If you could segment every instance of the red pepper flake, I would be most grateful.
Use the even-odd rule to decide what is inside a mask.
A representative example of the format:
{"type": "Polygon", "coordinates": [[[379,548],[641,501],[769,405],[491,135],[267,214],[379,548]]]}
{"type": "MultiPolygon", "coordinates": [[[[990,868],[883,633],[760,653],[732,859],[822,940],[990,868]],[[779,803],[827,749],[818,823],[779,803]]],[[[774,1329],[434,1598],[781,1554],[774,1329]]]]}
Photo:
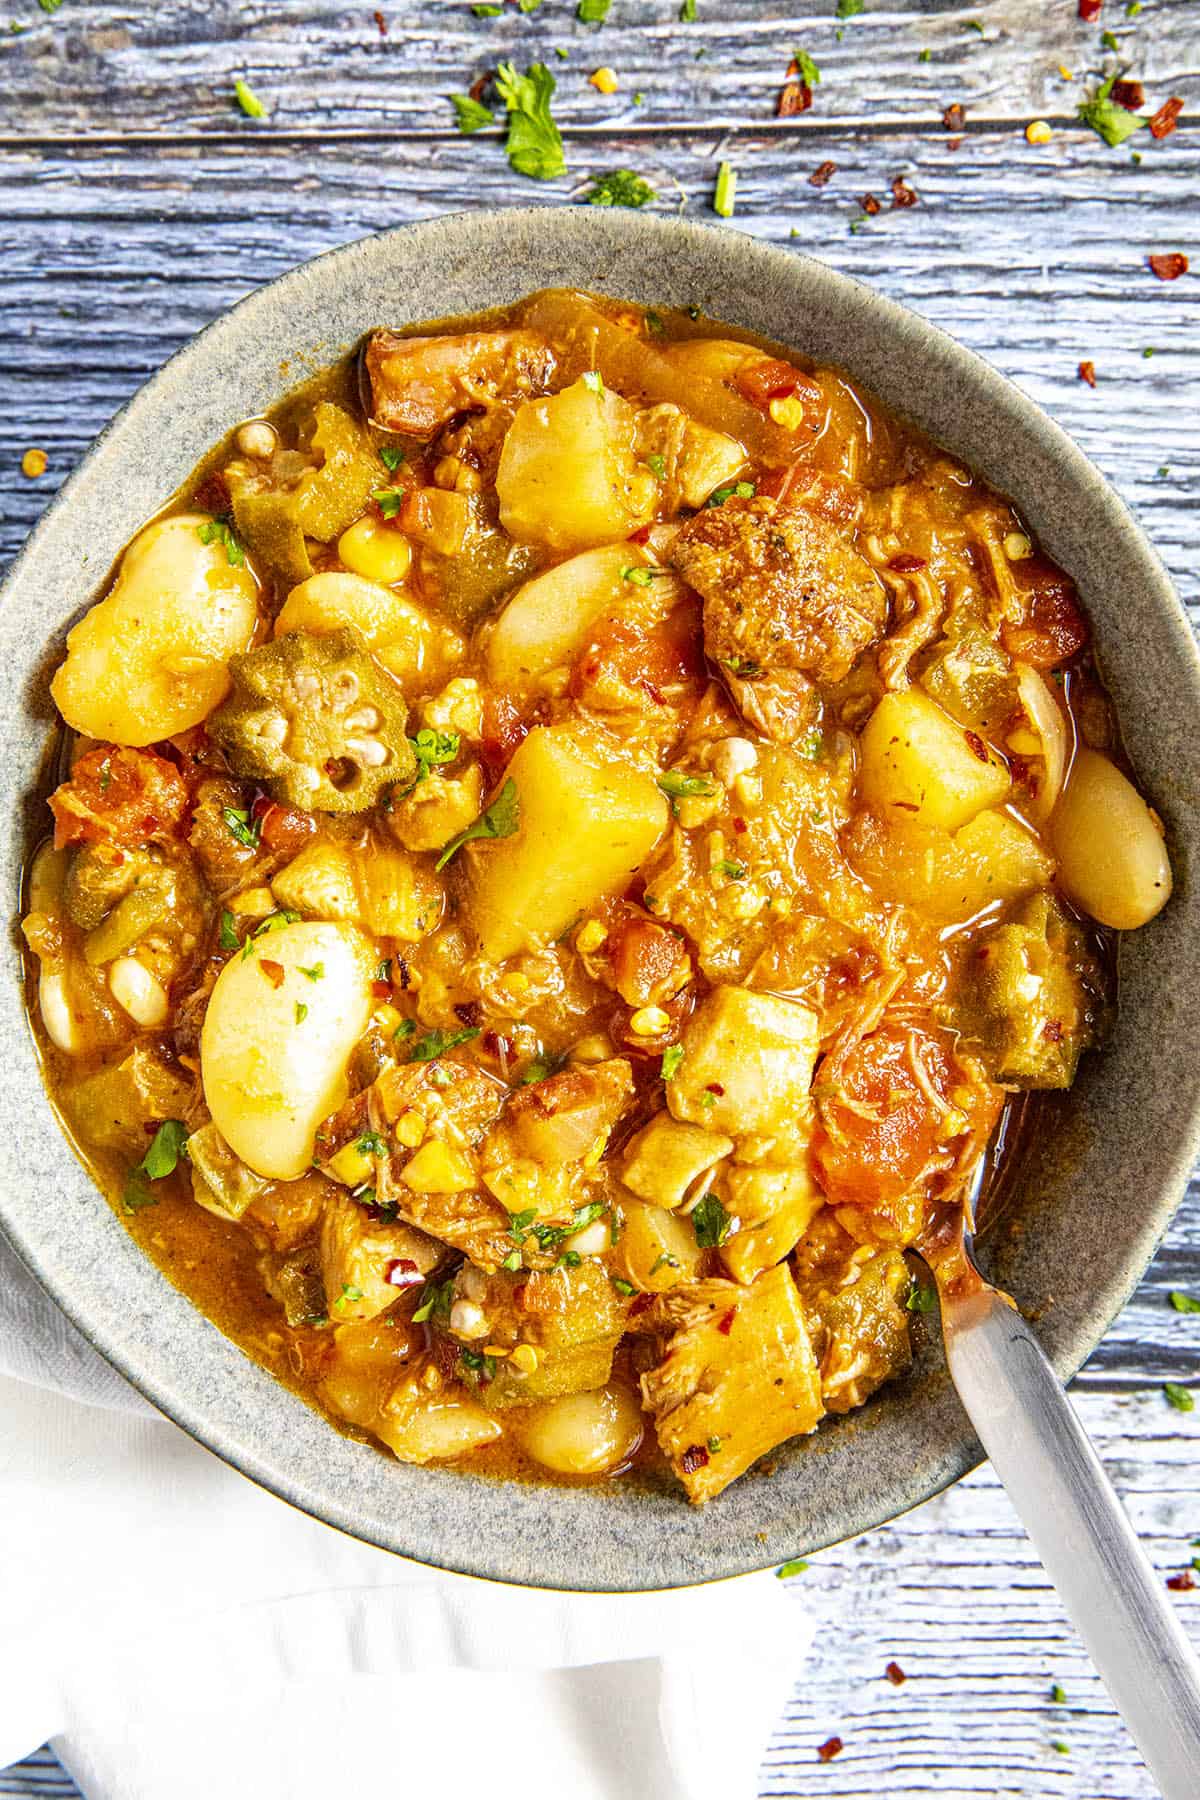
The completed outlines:
{"type": "Polygon", "coordinates": [[[915,190],[906,183],[901,176],[897,175],[892,181],[891,186],[894,208],[910,208],[918,204],[918,196],[915,190]]]}
{"type": "Polygon", "coordinates": [[[388,36],[388,29],[387,22],[381,10],[377,10],[373,12],[373,17],[382,38],[388,36]]]}
{"type": "Polygon", "coordinates": [[[1128,110],[1135,111],[1143,105],[1145,98],[1144,88],[1141,82],[1134,80],[1118,80],[1113,84],[1109,96],[1114,103],[1128,110]]]}
{"type": "Polygon", "coordinates": [[[723,1085],[717,1082],[713,1082],[706,1085],[706,1091],[718,1097],[722,1097],[725,1093],[725,1089],[723,1085]]]}
{"type": "Polygon", "coordinates": [[[1064,1034],[1064,1028],[1062,1022],[1056,1019],[1052,1019],[1047,1021],[1043,1027],[1042,1034],[1047,1041],[1057,1043],[1062,1041],[1064,1034]]]}
{"type": "Polygon", "coordinates": [[[1178,1592],[1185,1592],[1193,1590],[1197,1585],[1191,1572],[1186,1570],[1178,1574],[1167,1578],[1166,1585],[1168,1589],[1178,1592]]]}
{"type": "Polygon", "coordinates": [[[965,736],[968,746],[977,759],[984,763],[988,762],[988,752],[985,744],[981,736],[973,731],[967,729],[965,736]]]}
{"type": "Polygon", "coordinates": [[[870,216],[874,216],[881,212],[882,204],[874,194],[868,192],[860,197],[859,203],[862,211],[870,216]]]}
{"type": "Polygon", "coordinates": [[[739,816],[734,816],[732,820],[733,827],[736,834],[744,834],[748,829],[747,821],[739,816]]]}
{"type": "Polygon", "coordinates": [[[1161,281],[1173,281],[1188,271],[1189,263],[1187,256],[1181,252],[1152,254],[1147,257],[1148,267],[1161,281]]]}
{"type": "Polygon", "coordinates": [[[717,1323],[717,1329],[723,1335],[730,1335],[737,1312],[736,1306],[729,1309],[717,1323]]]}
{"type": "Polygon", "coordinates": [[[1080,362],[1078,366],[1078,378],[1094,389],[1096,385],[1096,372],[1094,362],[1086,360],[1080,362]]]}
{"type": "Polygon", "coordinates": [[[885,1667],[885,1676],[891,1684],[898,1687],[904,1684],[907,1679],[905,1673],[895,1661],[890,1661],[885,1667]]]}
{"type": "Polygon", "coordinates": [[[276,961],[259,957],[257,965],[276,990],[281,987],[285,978],[285,966],[276,961]]]}
{"type": "Polygon", "coordinates": [[[705,1446],[697,1444],[689,1447],[684,1451],[681,1457],[681,1467],[684,1473],[693,1473],[707,1465],[710,1459],[708,1450],[705,1446]]]}
{"type": "Polygon", "coordinates": [[[482,102],[485,94],[495,78],[496,70],[488,69],[478,76],[468,90],[469,97],[478,102],[482,102]]]}
{"type": "Polygon", "coordinates": [[[1173,96],[1167,100],[1149,120],[1149,131],[1155,139],[1163,139],[1173,132],[1183,108],[1183,100],[1173,96]]]}
{"type": "Polygon", "coordinates": [[[835,162],[828,160],[821,163],[808,178],[809,184],[817,188],[823,188],[837,171],[837,166],[835,162]]]}
{"type": "Polygon", "coordinates": [[[890,559],[887,566],[892,572],[904,574],[917,572],[927,567],[925,558],[909,553],[899,553],[890,559]]]}
{"type": "Polygon", "coordinates": [[[409,1259],[393,1259],[387,1263],[385,1270],[385,1281],[389,1284],[401,1289],[422,1284],[424,1280],[415,1262],[409,1259]]]}
{"type": "Polygon", "coordinates": [[[1102,8],[1102,0],[1078,0],[1078,15],[1081,20],[1088,22],[1095,20],[1100,15],[1102,8]]]}
{"type": "Polygon", "coordinates": [[[371,987],[372,997],[379,999],[385,999],[391,996],[392,989],[389,981],[377,979],[372,982],[371,987]]]}
{"type": "Polygon", "coordinates": [[[942,117],[943,127],[950,132],[960,132],[964,129],[966,116],[963,104],[955,102],[948,106],[944,111],[942,117]]]}
{"type": "Polygon", "coordinates": [[[795,81],[788,81],[780,91],[775,112],[778,117],[792,117],[811,109],[813,99],[811,88],[806,83],[795,81]]]}
{"type": "Polygon", "coordinates": [[[821,1762],[828,1763],[841,1753],[844,1747],[843,1740],[838,1736],[832,1736],[818,1748],[817,1754],[821,1762]]]}

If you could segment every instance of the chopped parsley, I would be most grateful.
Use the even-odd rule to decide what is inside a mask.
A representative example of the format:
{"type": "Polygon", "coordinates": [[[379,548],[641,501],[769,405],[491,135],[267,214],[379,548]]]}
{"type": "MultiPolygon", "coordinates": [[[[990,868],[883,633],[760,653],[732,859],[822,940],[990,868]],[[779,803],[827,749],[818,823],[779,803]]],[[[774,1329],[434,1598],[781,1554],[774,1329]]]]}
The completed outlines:
{"type": "Polygon", "coordinates": [[[393,1041],[403,1040],[413,1035],[416,1029],[416,1022],[411,1018],[402,1020],[393,1034],[393,1041]]]}
{"type": "Polygon", "coordinates": [[[672,1080],[678,1073],[684,1059],[685,1052],[682,1044],[675,1044],[667,1047],[662,1054],[661,1065],[661,1075],[664,1082],[672,1080]]]}
{"type": "Polygon", "coordinates": [[[430,1062],[461,1044],[471,1041],[480,1035],[479,1028],[465,1028],[456,1032],[451,1032],[434,1029],[414,1041],[409,1050],[409,1062],[430,1062]]]}
{"type": "Polygon", "coordinates": [[[496,75],[496,89],[508,112],[507,154],[511,166],[517,172],[535,179],[548,179],[563,175],[566,171],[561,135],[550,113],[550,102],[556,89],[556,80],[544,64],[535,62],[522,77],[511,62],[499,64],[496,75]]]}
{"type": "Polygon", "coordinates": [[[720,1437],[716,1435],[711,1435],[706,1442],[706,1446],[710,1455],[715,1455],[719,1453],[721,1448],[721,1441],[720,1437]]]}
{"type": "Polygon", "coordinates": [[[1103,83],[1094,96],[1078,105],[1077,112],[1080,121],[1089,126],[1111,147],[1118,147],[1135,132],[1148,124],[1144,116],[1133,112],[1113,102],[1109,97],[1116,80],[1115,73],[1103,83]]]}
{"type": "Polygon", "coordinates": [[[580,22],[591,23],[601,23],[605,21],[610,8],[611,0],[579,0],[577,11],[577,17],[580,22]]]}
{"type": "Polygon", "coordinates": [[[728,859],[722,859],[717,866],[724,875],[731,880],[743,880],[748,872],[744,865],[728,859]]]}
{"type": "Polygon", "coordinates": [[[788,1579],[796,1575],[807,1571],[809,1567],[808,1561],[804,1559],[793,1559],[782,1564],[776,1571],[777,1579],[788,1579]]]}
{"type": "Polygon", "coordinates": [[[611,1284],[617,1292],[627,1297],[633,1295],[636,1291],[634,1284],[621,1276],[610,1276],[611,1284]]]}
{"type": "Polygon", "coordinates": [[[157,1197],[146,1184],[161,1180],[173,1173],[185,1151],[188,1129],[182,1121],[170,1118],[160,1124],[142,1160],[129,1174],[123,1196],[124,1209],[131,1213],[157,1203],[157,1197]]]}
{"type": "Polygon", "coordinates": [[[295,1022],[299,1024],[303,1023],[308,1014],[308,1007],[305,1003],[299,1002],[295,1002],[295,1022]]]}
{"type": "Polygon", "coordinates": [[[233,913],[228,910],[222,910],[220,918],[218,944],[221,950],[231,951],[236,950],[240,947],[240,941],[237,935],[233,913]]]}
{"type": "Polygon", "coordinates": [[[58,10],[62,4],[64,0],[37,0],[42,11],[48,14],[52,14],[58,10]]]}
{"type": "Polygon", "coordinates": [[[405,500],[406,492],[405,488],[392,486],[371,491],[371,497],[377,504],[383,519],[389,520],[397,516],[405,500]]]}
{"type": "Polygon", "coordinates": [[[439,1283],[427,1282],[422,1292],[420,1302],[412,1315],[413,1322],[423,1323],[433,1318],[448,1318],[453,1301],[454,1276],[439,1283]]]}
{"type": "Polygon", "coordinates": [[[363,1292],[360,1288],[352,1284],[343,1284],[341,1293],[334,1302],[334,1309],[339,1312],[343,1310],[347,1303],[356,1303],[362,1301],[364,1297],[363,1292]]]}
{"type": "Polygon", "coordinates": [[[406,451],[403,447],[393,446],[380,446],[379,451],[380,458],[390,472],[394,472],[406,461],[406,451]]]}
{"type": "Polygon", "coordinates": [[[510,777],[504,783],[499,795],[479,817],[453,838],[443,849],[434,868],[440,872],[464,845],[472,840],[505,838],[515,834],[520,824],[520,802],[515,781],[510,777]]]}
{"type": "Polygon", "coordinates": [[[432,767],[450,763],[458,756],[460,747],[460,735],[456,732],[423,728],[408,740],[417,761],[417,772],[414,785],[426,779],[432,767]]]}
{"type": "Polygon", "coordinates": [[[1061,1755],[1070,1755],[1070,1748],[1066,1743],[1060,1740],[1053,1740],[1050,1747],[1057,1753],[1061,1755]]]}
{"type": "Polygon", "coordinates": [[[712,204],[715,212],[720,216],[727,219],[734,216],[736,203],[737,173],[730,163],[722,162],[719,167],[712,204]]]}
{"type": "Polygon", "coordinates": [[[310,966],[299,966],[299,972],[311,981],[315,982],[324,978],[325,971],[323,962],[318,962],[310,966]]]}
{"type": "Polygon", "coordinates": [[[632,565],[621,569],[622,579],[632,585],[643,587],[649,586],[654,579],[667,576],[671,573],[669,570],[648,565],[632,565]]]}
{"type": "MultiPolygon", "coordinates": [[[[533,1237],[542,1251],[548,1253],[560,1250],[565,1241],[583,1229],[605,1211],[605,1202],[595,1201],[578,1208],[569,1222],[561,1226],[537,1223],[536,1210],[532,1208],[510,1216],[509,1225],[510,1234],[517,1245],[522,1245],[529,1236],[533,1237]]],[[[577,1266],[580,1259],[577,1252],[566,1251],[556,1266],[577,1266]]]]}
{"type": "Polygon", "coordinates": [[[716,1248],[725,1242],[735,1228],[738,1221],[730,1215],[716,1196],[709,1194],[698,1202],[690,1216],[697,1245],[703,1248],[716,1248]]]}
{"type": "Polygon", "coordinates": [[[660,314],[655,310],[647,309],[644,315],[644,321],[648,334],[656,336],[661,336],[665,334],[665,324],[660,314]]]}
{"type": "Polygon", "coordinates": [[[669,769],[662,772],[657,779],[657,785],[662,792],[673,800],[686,797],[711,796],[716,791],[713,783],[703,777],[686,775],[676,770],[669,769]]]}
{"type": "Polygon", "coordinates": [[[386,958],[381,960],[377,967],[375,977],[376,981],[390,984],[391,976],[391,958],[386,958]]]}
{"type": "Polygon", "coordinates": [[[905,1302],[906,1307],[910,1312],[929,1313],[935,1311],[936,1301],[936,1288],[931,1284],[924,1284],[915,1279],[905,1302]]]}
{"type": "Polygon", "coordinates": [[[618,169],[597,178],[595,186],[585,197],[588,204],[607,207],[642,208],[657,197],[656,192],[645,179],[628,169],[618,169]]]}
{"type": "Polygon", "coordinates": [[[1065,1691],[1060,1684],[1056,1683],[1052,1686],[1050,1696],[1053,1703],[1057,1705],[1063,1705],[1067,1703],[1067,1696],[1065,1691]]]}
{"type": "Polygon", "coordinates": [[[663,456],[653,452],[645,458],[645,464],[659,481],[665,480],[666,474],[666,464],[663,456]]]}
{"type": "Polygon", "coordinates": [[[518,1272],[522,1266],[522,1257],[519,1250],[514,1250],[506,1256],[501,1265],[504,1270],[511,1272],[518,1272]]]}
{"type": "Polygon", "coordinates": [[[1174,1310],[1179,1313],[1200,1313],[1200,1299],[1190,1294],[1177,1290],[1172,1290],[1169,1295],[1169,1301],[1174,1310]]]}
{"type": "Polygon", "coordinates": [[[1102,46],[1115,54],[1119,54],[1120,48],[1119,44],[1115,36],[1111,30],[1105,30],[1101,35],[1100,41],[1102,46]]]}
{"type": "Polygon", "coordinates": [[[749,481],[741,481],[735,484],[715,489],[705,502],[706,507],[712,508],[722,505],[732,497],[748,499],[754,497],[756,492],[756,485],[749,481]]]}
{"type": "Polygon", "coordinates": [[[360,1135],[354,1142],[354,1146],[361,1154],[369,1156],[383,1156],[386,1147],[383,1139],[378,1133],[372,1130],[368,1130],[360,1135]]]}
{"type": "Polygon", "coordinates": [[[682,0],[678,16],[681,22],[688,23],[697,22],[697,0],[682,0]]]}
{"type": "Polygon", "coordinates": [[[462,1367],[477,1383],[488,1383],[495,1379],[496,1367],[496,1360],[494,1356],[466,1348],[460,1350],[459,1360],[462,1367]]]}
{"type": "Polygon", "coordinates": [[[793,60],[796,65],[800,79],[805,85],[811,88],[819,84],[821,80],[821,76],[819,68],[807,51],[800,47],[794,47],[793,52],[793,60]]]}
{"type": "Polygon", "coordinates": [[[458,130],[465,135],[470,135],[480,130],[494,126],[496,122],[495,116],[488,107],[466,94],[452,92],[450,99],[455,111],[458,130]]]}
{"type": "Polygon", "coordinates": [[[860,15],[864,8],[864,0],[838,0],[836,8],[836,17],[841,20],[845,20],[860,15]]]}
{"type": "Polygon", "coordinates": [[[268,109],[243,78],[236,78],[234,85],[234,90],[237,101],[242,111],[246,116],[257,119],[262,119],[268,117],[268,109]]]}
{"type": "Polygon", "coordinates": [[[504,8],[498,4],[485,3],[472,5],[472,13],[478,18],[488,18],[501,16],[504,8]]]}
{"type": "Polygon", "coordinates": [[[597,370],[590,370],[584,372],[581,378],[584,386],[588,391],[598,395],[603,394],[604,390],[603,379],[597,370]]]}
{"type": "Polygon", "coordinates": [[[662,1252],[651,1267],[650,1273],[651,1277],[663,1267],[677,1269],[679,1265],[678,1260],[668,1253],[662,1252]]]}
{"type": "Polygon", "coordinates": [[[1186,1387],[1176,1382],[1166,1382],[1163,1388],[1164,1395],[1169,1404],[1175,1409],[1181,1412],[1190,1412],[1194,1410],[1195,1404],[1194,1394],[1186,1387]]]}
{"type": "Polygon", "coordinates": [[[236,841],[245,847],[254,850],[259,849],[261,836],[261,821],[252,817],[249,811],[226,806],[222,808],[222,818],[227,828],[236,841]]]}
{"type": "Polygon", "coordinates": [[[804,758],[811,761],[816,761],[820,759],[823,749],[823,735],[819,728],[814,727],[802,735],[793,747],[804,758]]]}
{"type": "Polygon", "coordinates": [[[218,541],[224,549],[228,565],[242,568],[245,564],[245,553],[227,518],[223,516],[215,516],[197,526],[197,536],[203,544],[208,545],[218,541]]]}

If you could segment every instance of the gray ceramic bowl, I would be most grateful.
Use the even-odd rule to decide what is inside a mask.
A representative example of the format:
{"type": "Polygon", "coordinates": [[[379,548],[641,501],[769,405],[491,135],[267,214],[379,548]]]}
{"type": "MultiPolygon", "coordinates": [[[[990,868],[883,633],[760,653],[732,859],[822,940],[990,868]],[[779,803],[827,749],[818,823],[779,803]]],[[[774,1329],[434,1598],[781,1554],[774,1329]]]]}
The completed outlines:
{"type": "MultiPolygon", "coordinates": [[[[160,506],[214,441],[371,326],[481,309],[553,283],[584,286],[650,303],[692,304],[845,368],[1015,500],[1049,552],[1078,579],[1136,768],[1170,827],[1177,894],[1162,917],[1124,946],[1121,1019],[1111,1048],[1086,1060],[1079,1084],[1051,1113],[990,1256],[991,1271],[1034,1312],[1055,1367],[1068,1376],[1092,1350],[1140,1277],[1184,1185],[1197,1137],[1197,1077],[1188,997],[1197,987],[1200,909],[1191,876],[1200,839],[1200,681],[1191,634],[1161,566],[1116,496],[1063,433],[996,372],[916,317],[815,262],[764,247],[734,232],[587,208],[454,216],[384,234],[325,256],[252,295],[172,359],[107,430],[51,507],[9,575],[0,609],[0,706],[10,802],[0,820],[0,863],[15,918],[20,870],[33,826],[31,804],[52,715],[45,684],[69,627],[134,529],[160,506]]],[[[0,1218],[25,1261],[91,1341],[163,1411],[244,1473],[308,1512],[376,1544],[438,1566],[522,1583],[581,1589],[649,1589],[735,1574],[817,1547],[896,1515],[970,1469],[980,1455],[935,1349],[863,1411],[780,1453],[773,1475],[751,1474],[702,1512],[689,1509],[676,1490],[495,1485],[451,1471],[405,1466],[342,1436],[250,1362],[175,1291],[138,1250],[68,1150],[43,1093],[23,1006],[15,932],[0,981],[0,1218]]]]}

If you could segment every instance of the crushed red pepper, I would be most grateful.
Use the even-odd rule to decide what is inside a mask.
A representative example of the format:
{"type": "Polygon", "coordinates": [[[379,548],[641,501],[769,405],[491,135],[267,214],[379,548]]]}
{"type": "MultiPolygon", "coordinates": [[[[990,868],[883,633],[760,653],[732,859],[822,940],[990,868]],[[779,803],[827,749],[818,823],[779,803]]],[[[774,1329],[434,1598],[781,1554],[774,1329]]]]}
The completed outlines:
{"type": "Polygon", "coordinates": [[[282,986],[285,976],[285,967],[280,963],[270,959],[260,958],[258,965],[262,973],[271,983],[273,987],[277,989],[282,986]]]}
{"type": "Polygon", "coordinates": [[[893,1686],[902,1686],[907,1680],[906,1674],[895,1661],[890,1661],[885,1667],[885,1676],[893,1686]]]}
{"type": "Polygon", "coordinates": [[[861,196],[859,203],[863,213],[873,216],[881,212],[882,208],[881,203],[874,194],[869,192],[861,196]]]}
{"type": "Polygon", "coordinates": [[[944,111],[942,117],[943,128],[951,132],[959,132],[964,129],[966,116],[965,109],[961,103],[955,102],[948,106],[944,111]]]}
{"type": "Polygon", "coordinates": [[[918,196],[915,190],[905,182],[901,176],[897,175],[892,179],[891,188],[894,208],[910,208],[918,204],[918,196]]]}
{"type": "Polygon", "coordinates": [[[819,1747],[817,1753],[820,1760],[824,1763],[831,1761],[843,1750],[844,1744],[839,1735],[831,1737],[819,1747]]]}
{"type": "Polygon", "coordinates": [[[1184,1592],[1193,1590],[1197,1585],[1191,1571],[1185,1570],[1178,1574],[1167,1578],[1166,1583],[1167,1588],[1173,1591],[1184,1592]]]}
{"type": "Polygon", "coordinates": [[[1144,103],[1145,97],[1144,88],[1141,82],[1136,80],[1117,80],[1112,86],[1109,96],[1114,103],[1130,111],[1137,111],[1144,103]]]}
{"type": "Polygon", "coordinates": [[[894,573],[913,573],[923,569],[927,566],[925,558],[909,553],[899,553],[890,559],[887,566],[894,573]]]}
{"type": "Polygon", "coordinates": [[[373,17],[381,36],[385,38],[388,34],[388,24],[381,10],[377,10],[373,12],[373,17]]]}
{"type": "Polygon", "coordinates": [[[1151,254],[1147,258],[1148,267],[1156,277],[1164,281],[1173,281],[1188,272],[1189,264],[1187,256],[1180,252],[1151,254]]]}
{"type": "Polygon", "coordinates": [[[778,117],[790,117],[804,112],[811,108],[813,101],[812,89],[806,84],[798,81],[788,81],[781,90],[777,100],[776,113],[778,117]]]}
{"type": "Polygon", "coordinates": [[[1078,15],[1080,19],[1089,22],[1094,20],[1100,15],[1102,8],[1102,0],[1078,0],[1078,15]]]}
{"type": "Polygon", "coordinates": [[[1091,388],[1096,388],[1096,372],[1094,363],[1090,360],[1080,361],[1078,368],[1078,378],[1087,383],[1091,388]]]}
{"type": "Polygon", "coordinates": [[[1149,120],[1149,131],[1155,139],[1162,140],[1173,132],[1183,108],[1183,99],[1172,95],[1149,120]]]}
{"type": "Polygon", "coordinates": [[[837,171],[837,165],[833,161],[827,160],[819,165],[808,177],[809,184],[817,188],[824,187],[837,171]]]}

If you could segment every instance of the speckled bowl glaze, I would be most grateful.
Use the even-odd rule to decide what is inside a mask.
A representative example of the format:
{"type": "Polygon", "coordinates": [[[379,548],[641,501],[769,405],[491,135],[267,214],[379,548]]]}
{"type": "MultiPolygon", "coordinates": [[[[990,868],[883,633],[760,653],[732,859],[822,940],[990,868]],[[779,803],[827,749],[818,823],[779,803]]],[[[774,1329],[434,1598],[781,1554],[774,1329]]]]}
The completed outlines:
{"type": "Polygon", "coordinates": [[[545,1487],[492,1483],[447,1469],[409,1467],[343,1436],[243,1356],[141,1254],[70,1152],[43,1092],[23,1003],[16,925],[21,864],[45,817],[33,802],[53,715],[46,685],[70,626],[133,531],[169,497],[209,445],[373,325],[483,309],[546,285],[575,284],[649,303],[692,304],[844,368],[1016,501],[1049,552],[1075,576],[1095,626],[1099,653],[1141,781],[1168,823],[1178,882],[1171,906],[1123,947],[1121,1016],[1111,1047],[1085,1060],[1078,1086],[1050,1109],[987,1258],[991,1273],[1035,1313],[1045,1346],[1064,1377],[1076,1371],[1135,1286],[1180,1195],[1197,1141],[1199,1072],[1194,1052],[1191,998],[1200,983],[1200,909],[1192,876],[1200,840],[1200,674],[1189,628],[1162,568],[1117,497],[1067,437],[997,372],[916,317],[816,262],[767,248],[737,233],[615,211],[539,209],[449,217],[383,234],[324,256],[252,295],[175,356],[108,428],[50,508],[8,576],[0,609],[0,690],[9,799],[0,821],[0,859],[13,921],[0,987],[0,1218],[24,1260],[85,1334],[159,1408],[244,1473],[307,1512],[378,1545],[437,1566],[520,1583],[592,1590],[650,1589],[733,1575],[824,1545],[900,1513],[965,1473],[981,1456],[934,1345],[924,1349],[909,1378],[882,1391],[859,1416],[831,1420],[699,1512],[669,1486],[545,1487]]]}

